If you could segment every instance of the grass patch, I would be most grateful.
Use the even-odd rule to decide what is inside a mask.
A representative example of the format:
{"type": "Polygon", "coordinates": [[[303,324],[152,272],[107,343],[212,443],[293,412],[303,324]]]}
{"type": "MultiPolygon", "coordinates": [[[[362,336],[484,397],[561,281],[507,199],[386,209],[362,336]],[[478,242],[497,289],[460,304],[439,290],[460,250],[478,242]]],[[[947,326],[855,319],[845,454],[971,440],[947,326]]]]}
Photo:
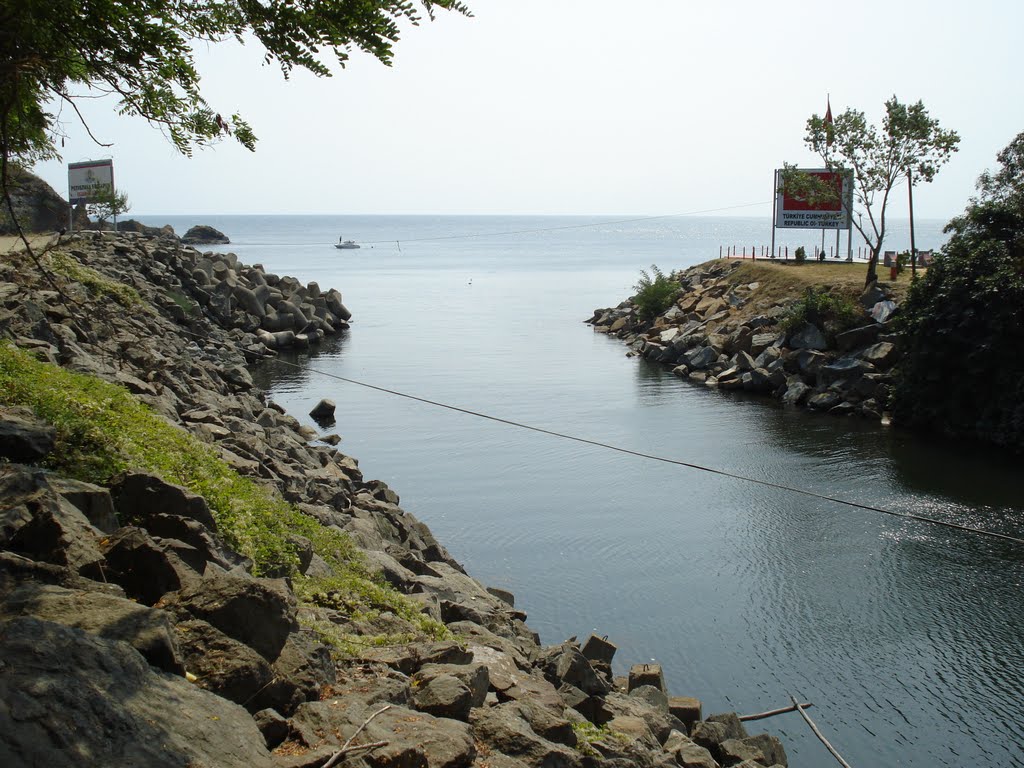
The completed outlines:
{"type": "MultiPolygon", "coordinates": [[[[828,289],[834,294],[840,294],[855,298],[863,292],[867,268],[866,263],[830,262],[823,263],[811,261],[800,264],[775,260],[760,259],[755,261],[744,261],[729,274],[728,281],[737,284],[756,282],[761,283],[760,296],[762,291],[774,298],[783,299],[787,296],[800,296],[809,287],[828,289]]],[[[892,291],[896,300],[901,301],[908,291],[911,283],[908,272],[899,276],[896,281],[889,281],[889,270],[878,267],[879,283],[892,291]]]]}
{"type": "MultiPolygon", "coordinates": [[[[256,575],[293,575],[297,597],[310,605],[344,609],[353,623],[369,623],[386,614],[407,632],[389,632],[362,642],[387,642],[403,636],[445,637],[448,629],[421,613],[418,605],[368,573],[360,553],[346,534],[324,526],[293,507],[266,487],[236,473],[206,444],[159,416],[118,385],[38,361],[9,344],[0,344],[0,403],[27,406],[57,429],[56,446],[43,463],[58,472],[104,486],[120,471],[132,469],[154,473],[169,482],[181,485],[205,498],[218,525],[220,535],[231,548],[252,559],[256,575]],[[297,575],[298,557],[292,538],[295,534],[311,540],[315,551],[334,571],[330,576],[314,578],[297,575]]],[[[339,634],[334,645],[344,648],[344,636],[339,634]]]]}
{"type": "Polygon", "coordinates": [[[168,290],[165,295],[176,304],[185,312],[186,316],[193,316],[199,314],[199,310],[197,305],[193,303],[190,299],[180,292],[168,290]]]}
{"type": "Polygon", "coordinates": [[[577,738],[576,750],[585,755],[592,757],[600,757],[600,753],[594,748],[593,743],[600,742],[624,746],[630,743],[631,739],[626,735],[610,729],[606,726],[598,726],[588,722],[573,722],[572,728],[577,738]]]}
{"type": "Polygon", "coordinates": [[[118,282],[106,277],[97,271],[81,264],[69,254],[61,251],[55,251],[48,255],[49,266],[52,271],[84,286],[92,296],[110,298],[125,307],[135,309],[148,308],[135,288],[118,282]]]}

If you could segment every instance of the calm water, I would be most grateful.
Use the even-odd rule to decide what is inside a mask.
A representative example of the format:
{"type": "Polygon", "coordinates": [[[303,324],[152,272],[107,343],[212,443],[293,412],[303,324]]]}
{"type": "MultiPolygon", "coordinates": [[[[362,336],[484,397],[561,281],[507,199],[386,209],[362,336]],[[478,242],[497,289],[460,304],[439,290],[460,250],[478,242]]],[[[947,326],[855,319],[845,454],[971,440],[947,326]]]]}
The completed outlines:
{"type": "MultiPolygon", "coordinates": [[[[787,704],[789,692],[815,703],[811,716],[854,766],[1024,766],[1024,548],[521,430],[326,378],[322,371],[543,428],[891,509],[1024,535],[1024,491],[1020,466],[976,449],[920,440],[867,423],[783,410],[774,403],[704,390],[625,354],[626,348],[582,324],[595,308],[615,305],[629,295],[641,269],[655,263],[667,271],[717,256],[719,245],[768,243],[770,226],[758,219],[670,219],[592,226],[598,219],[486,217],[208,217],[201,221],[147,216],[147,224],[211,224],[226,231],[243,261],[340,289],[355,317],[350,331],[312,355],[300,371],[273,364],[260,373],[261,385],[300,419],[322,396],[336,400],[341,449],[358,458],[366,476],[385,480],[475,577],[513,591],[547,644],[594,631],[618,643],[617,670],[652,659],[663,663],[672,693],[703,698],[706,711],[754,712],[787,704]],[[571,227],[540,233],[438,239],[458,234],[511,232],[542,227],[571,227]],[[366,243],[360,251],[338,251],[329,245],[341,235],[366,243]]],[[[793,767],[835,764],[797,715],[789,714],[760,724],[783,738],[793,767]]],[[[940,246],[942,221],[918,226],[919,248],[940,246]]],[[[886,249],[907,247],[906,226],[898,227],[886,249]]],[[[815,238],[790,237],[782,243],[813,246],[815,238]]]]}

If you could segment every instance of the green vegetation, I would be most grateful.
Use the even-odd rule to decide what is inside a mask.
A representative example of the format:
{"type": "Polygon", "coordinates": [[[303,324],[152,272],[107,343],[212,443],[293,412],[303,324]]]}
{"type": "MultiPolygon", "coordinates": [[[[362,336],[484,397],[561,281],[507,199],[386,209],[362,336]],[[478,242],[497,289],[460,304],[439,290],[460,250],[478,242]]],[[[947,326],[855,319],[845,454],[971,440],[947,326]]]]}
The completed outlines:
{"type": "Polygon", "coordinates": [[[806,249],[802,246],[800,246],[795,249],[794,254],[795,261],[800,264],[804,263],[806,260],[806,249]]]}
{"type": "Polygon", "coordinates": [[[73,256],[61,251],[52,251],[47,258],[49,268],[55,273],[63,276],[74,282],[82,284],[93,297],[109,297],[126,308],[137,309],[148,309],[135,288],[112,280],[93,269],[80,264],[73,256]]]}
{"type": "MultiPolygon", "coordinates": [[[[45,463],[54,470],[92,483],[107,484],[117,473],[130,469],[151,472],[206,498],[223,539],[233,548],[253,560],[256,575],[294,575],[296,594],[308,604],[344,610],[352,623],[371,623],[384,614],[394,617],[386,632],[362,637],[361,645],[400,642],[417,634],[436,638],[446,636],[446,628],[422,614],[417,605],[386,585],[370,578],[359,553],[347,535],[326,527],[292,507],[269,489],[237,474],[205,444],[161,418],[119,386],[38,361],[8,344],[0,345],[0,403],[27,406],[57,429],[57,444],[45,463]],[[333,568],[332,576],[309,578],[297,575],[298,557],[292,539],[296,534],[312,541],[315,552],[333,568]]],[[[346,650],[346,639],[355,637],[326,622],[320,634],[330,637],[334,645],[346,650]]]]}
{"type": "Polygon", "coordinates": [[[894,393],[894,414],[901,423],[958,437],[978,439],[1024,453],[1024,132],[997,156],[1003,168],[994,175],[986,173],[979,179],[979,196],[945,229],[953,235],[924,277],[914,283],[900,313],[899,324],[908,345],[902,365],[902,377],[894,393]]]}
{"type": "Polygon", "coordinates": [[[189,155],[194,146],[205,146],[228,134],[251,150],[257,140],[249,125],[237,114],[224,118],[202,95],[193,51],[233,39],[259,46],[263,64],[277,64],[286,78],[296,67],[325,78],[332,73],[324,57],[344,66],[352,49],[363,50],[388,65],[403,22],[419,23],[418,5],[431,17],[436,7],[470,14],[459,0],[334,0],[273,2],[174,0],[88,0],[20,0],[0,4],[0,143],[5,187],[10,162],[30,163],[58,155],[55,140],[62,136],[59,114],[79,113],[76,102],[97,92],[116,96],[120,114],[138,115],[164,130],[179,151],[189,155]]]}
{"type": "Polygon", "coordinates": [[[812,323],[828,334],[834,335],[864,322],[864,313],[857,304],[848,297],[813,287],[808,287],[803,295],[790,309],[781,324],[782,329],[788,334],[796,330],[806,323],[812,323]]]}
{"type": "Polygon", "coordinates": [[[680,290],[679,283],[664,275],[656,265],[651,265],[651,273],[641,269],[641,277],[633,288],[637,292],[632,301],[637,310],[639,316],[642,320],[649,321],[669,308],[677,296],[680,290]]]}
{"type": "Polygon", "coordinates": [[[628,737],[621,733],[612,730],[605,726],[598,726],[588,722],[573,722],[572,728],[577,738],[576,750],[583,754],[592,757],[597,757],[601,754],[592,746],[596,742],[617,742],[619,746],[628,745],[631,741],[628,737]]]}
{"type": "MultiPolygon", "coordinates": [[[[852,224],[863,237],[871,251],[865,285],[877,279],[876,266],[886,233],[886,212],[893,188],[906,177],[912,182],[931,182],[939,170],[957,150],[960,138],[956,132],[943,130],[936,119],[930,117],[922,102],[903,104],[894,96],[886,101],[881,130],[868,124],[864,112],[848,109],[831,120],[813,113],[806,123],[805,144],[822,158],[826,168],[844,173],[853,172],[853,200],[866,218],[852,217],[852,224]]],[[[827,182],[787,165],[782,175],[784,185],[809,201],[820,202],[835,198],[836,192],[827,182]]]]}
{"type": "Polygon", "coordinates": [[[93,191],[91,200],[86,206],[87,213],[96,219],[99,230],[103,230],[107,219],[115,219],[130,210],[130,203],[125,193],[116,191],[111,185],[105,185],[93,191]]]}
{"type": "Polygon", "coordinates": [[[200,314],[199,307],[189,298],[181,292],[174,290],[166,290],[165,295],[182,309],[187,316],[194,316],[200,314]]]}

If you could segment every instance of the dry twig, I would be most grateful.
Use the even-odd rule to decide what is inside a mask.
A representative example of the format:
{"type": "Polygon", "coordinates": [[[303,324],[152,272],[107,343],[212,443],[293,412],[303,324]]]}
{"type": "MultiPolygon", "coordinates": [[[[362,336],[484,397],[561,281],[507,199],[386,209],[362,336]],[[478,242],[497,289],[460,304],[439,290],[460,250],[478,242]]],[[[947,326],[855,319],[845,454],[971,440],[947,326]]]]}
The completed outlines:
{"type": "Polygon", "coordinates": [[[743,722],[758,720],[763,719],[785,713],[796,711],[797,706],[808,708],[814,705],[809,702],[798,705],[791,705],[755,714],[739,716],[739,720],[743,722]]]}
{"type": "Polygon", "coordinates": [[[807,723],[818,738],[844,768],[852,768],[824,736],[813,721],[804,711],[803,706],[797,702],[796,698],[791,695],[789,695],[796,709],[807,723]]]}
{"type": "Polygon", "coordinates": [[[355,737],[376,717],[391,708],[391,705],[386,705],[369,716],[350,737],[346,741],[339,750],[332,755],[322,768],[330,768],[336,764],[340,759],[349,753],[358,750],[375,748],[387,745],[389,743],[385,741],[376,742],[360,745],[350,746],[355,737]]]}

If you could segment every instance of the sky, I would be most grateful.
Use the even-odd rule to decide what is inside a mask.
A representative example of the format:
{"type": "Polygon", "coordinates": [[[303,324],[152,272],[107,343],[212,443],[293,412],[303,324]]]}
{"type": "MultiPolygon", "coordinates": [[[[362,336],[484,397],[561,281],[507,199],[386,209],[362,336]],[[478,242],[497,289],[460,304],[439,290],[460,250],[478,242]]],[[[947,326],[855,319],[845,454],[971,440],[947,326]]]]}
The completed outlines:
{"type": "MultiPolygon", "coordinates": [[[[961,135],[960,150],[932,183],[914,186],[915,216],[947,219],[962,211],[982,170],[995,167],[995,155],[1024,129],[1019,52],[1024,33],[1024,4],[1016,1],[862,0],[858,3],[642,0],[467,0],[474,18],[439,11],[435,21],[404,29],[391,68],[360,52],[330,79],[296,71],[287,82],[275,66],[263,66],[259,44],[202,46],[196,53],[206,99],[221,113],[241,112],[261,139],[254,154],[229,139],[185,159],[162,134],[139,118],[117,116],[113,100],[84,100],[80,106],[94,135],[112,147],[97,146],[68,115],[62,161],[41,163],[34,170],[66,197],[66,163],[113,157],[116,186],[131,200],[131,214],[416,214],[771,215],[773,169],[787,162],[815,168],[821,164],[803,143],[805,121],[813,113],[823,114],[829,97],[834,115],[853,107],[880,125],[885,99],[922,100],[933,118],[961,135]]],[[[889,215],[905,217],[906,185],[897,190],[889,215]]]]}

